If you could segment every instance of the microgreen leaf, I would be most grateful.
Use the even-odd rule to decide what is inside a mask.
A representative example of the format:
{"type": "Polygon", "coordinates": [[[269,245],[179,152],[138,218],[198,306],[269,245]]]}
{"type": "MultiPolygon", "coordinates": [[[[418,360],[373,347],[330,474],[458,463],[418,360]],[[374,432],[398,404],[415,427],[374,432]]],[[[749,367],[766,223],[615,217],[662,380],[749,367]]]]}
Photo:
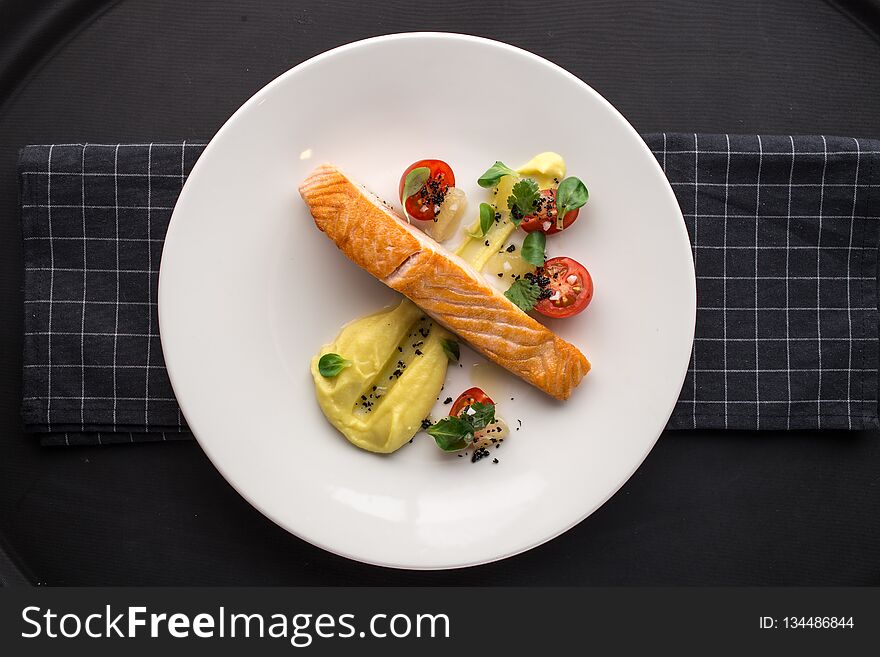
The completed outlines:
{"type": "Polygon", "coordinates": [[[537,302],[540,294],[540,289],[537,284],[525,278],[521,278],[516,280],[504,294],[510,301],[526,312],[532,310],[537,302]]]}
{"type": "Polygon", "coordinates": [[[408,172],[405,179],[401,202],[404,203],[411,196],[419,191],[426,182],[430,176],[430,169],[427,167],[417,167],[408,172]]]}
{"type": "Polygon", "coordinates": [[[535,205],[540,197],[540,190],[536,181],[526,178],[517,182],[511,189],[511,195],[507,198],[508,207],[511,213],[511,221],[518,227],[523,218],[533,212],[535,205]]]}
{"type": "Polygon", "coordinates": [[[536,266],[542,266],[545,261],[545,257],[546,235],[540,231],[534,231],[527,234],[522,246],[520,253],[522,258],[527,262],[536,266]]]}
{"type": "Polygon", "coordinates": [[[493,206],[487,203],[481,203],[480,205],[479,226],[474,232],[468,231],[467,234],[476,239],[484,237],[491,227],[494,221],[495,213],[493,206]]]}
{"type": "Polygon", "coordinates": [[[475,434],[495,421],[495,405],[475,402],[465,408],[459,416],[449,416],[442,419],[427,428],[427,433],[432,436],[439,447],[445,451],[456,451],[466,448],[473,442],[475,434]]]}
{"type": "Polygon", "coordinates": [[[468,421],[472,426],[474,432],[478,431],[484,428],[494,421],[495,417],[495,404],[487,404],[475,402],[469,406],[475,412],[469,415],[466,410],[462,417],[468,421]]]}
{"type": "Polygon", "coordinates": [[[498,160],[478,179],[478,185],[484,188],[489,188],[497,185],[501,178],[507,175],[517,175],[516,171],[508,167],[498,160]]]}
{"type": "Polygon", "coordinates": [[[480,229],[483,236],[488,232],[494,222],[495,212],[494,207],[487,203],[480,203],[480,229]]]}
{"type": "Polygon", "coordinates": [[[556,195],[557,218],[556,223],[557,229],[561,230],[564,225],[564,217],[570,211],[580,208],[587,202],[589,195],[587,188],[581,180],[575,177],[566,177],[559,185],[556,195]]]}
{"type": "Polygon", "coordinates": [[[450,339],[443,339],[441,344],[444,351],[448,358],[453,361],[458,361],[460,357],[460,349],[457,341],[450,339]]]}
{"type": "Polygon", "coordinates": [[[455,451],[463,449],[472,443],[473,439],[474,429],[470,422],[455,416],[448,416],[438,421],[427,429],[427,433],[432,436],[440,449],[447,451],[455,451]]]}
{"type": "Polygon", "coordinates": [[[344,369],[352,364],[350,361],[334,353],[326,353],[319,359],[318,366],[319,373],[326,378],[331,378],[336,376],[344,369]]]}

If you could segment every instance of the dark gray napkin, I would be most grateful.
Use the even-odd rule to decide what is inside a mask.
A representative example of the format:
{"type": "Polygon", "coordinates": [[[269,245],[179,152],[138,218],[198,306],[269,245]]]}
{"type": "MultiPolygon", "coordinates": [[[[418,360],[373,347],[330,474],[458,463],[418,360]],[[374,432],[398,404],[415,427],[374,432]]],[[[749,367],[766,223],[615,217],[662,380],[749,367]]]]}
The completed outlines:
{"type": "Polygon", "coordinates": [[[25,275],[24,296],[25,309],[23,395],[23,415],[26,431],[38,434],[43,444],[62,445],[170,440],[190,437],[167,376],[158,331],[157,306],[158,272],[163,243],[171,213],[184,181],[205,143],[143,144],[66,144],[24,147],[19,158],[25,275]]]}
{"type": "Polygon", "coordinates": [[[816,136],[738,136],[698,134],[662,134],[645,136],[672,185],[691,235],[697,280],[697,324],[691,367],[667,428],[806,429],[877,429],[878,361],[877,264],[880,170],[880,142],[874,140],[816,136]]]}
{"type": "MultiPolygon", "coordinates": [[[[643,136],[668,176],[681,206],[693,244],[698,290],[696,341],[688,375],[667,428],[810,429],[877,428],[877,262],[880,171],[880,142],[852,138],[654,134],[643,136]]],[[[25,147],[19,160],[25,269],[25,317],[23,415],[27,431],[38,434],[43,444],[85,444],[190,438],[167,378],[158,335],[156,295],[162,244],[175,200],[204,143],[141,144],[66,144],[25,147]]]]}

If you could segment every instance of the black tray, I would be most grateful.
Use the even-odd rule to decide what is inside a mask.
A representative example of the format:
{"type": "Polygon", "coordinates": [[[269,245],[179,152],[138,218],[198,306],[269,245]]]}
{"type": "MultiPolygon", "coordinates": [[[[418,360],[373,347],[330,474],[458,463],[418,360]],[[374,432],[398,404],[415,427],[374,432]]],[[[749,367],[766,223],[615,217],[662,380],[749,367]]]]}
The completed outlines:
{"type": "Polygon", "coordinates": [[[689,432],[664,435],[634,478],[598,512],[562,537],[524,555],[479,568],[433,573],[403,572],[361,565],[326,553],[287,534],[257,513],[223,481],[194,442],[92,448],[44,449],[22,433],[19,411],[22,326],[20,238],[14,168],[18,147],[30,143],[207,139],[250,94],[294,64],[336,45],[377,34],[422,29],[466,32],[503,40],[541,54],[583,78],[615,104],[641,132],[661,130],[838,134],[880,138],[880,3],[793,0],[586,2],[580,0],[500,3],[451,0],[434,5],[399,1],[326,0],[322,2],[260,1],[43,2],[0,0],[0,347],[0,538],[12,560],[0,558],[0,576],[6,583],[125,584],[880,584],[880,441],[877,434],[689,432]]]}

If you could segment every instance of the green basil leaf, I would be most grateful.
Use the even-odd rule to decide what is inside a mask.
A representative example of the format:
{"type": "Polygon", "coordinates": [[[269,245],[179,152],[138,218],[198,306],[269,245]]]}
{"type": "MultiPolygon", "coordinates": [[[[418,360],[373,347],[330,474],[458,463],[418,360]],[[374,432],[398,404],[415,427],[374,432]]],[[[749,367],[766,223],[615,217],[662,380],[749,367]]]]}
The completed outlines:
{"type": "Polygon", "coordinates": [[[521,278],[516,280],[504,294],[510,301],[526,312],[532,310],[537,302],[540,294],[540,289],[537,284],[525,278],[521,278]]]}
{"type": "Polygon", "coordinates": [[[336,376],[344,369],[352,364],[350,361],[334,353],[327,353],[320,358],[318,364],[319,373],[326,378],[331,378],[336,376]]]}
{"type": "Polygon", "coordinates": [[[457,451],[465,448],[473,442],[473,428],[471,424],[458,417],[452,416],[448,416],[438,421],[427,429],[427,433],[432,436],[440,449],[447,451],[457,451]]]}
{"type": "Polygon", "coordinates": [[[478,185],[484,188],[489,188],[497,185],[501,178],[507,175],[517,175],[516,171],[508,167],[498,160],[478,179],[478,185]]]}
{"type": "Polygon", "coordinates": [[[560,183],[556,194],[557,216],[557,229],[562,229],[564,225],[564,217],[570,211],[580,208],[587,202],[589,195],[587,188],[581,180],[575,177],[567,177],[560,183]]]}
{"type": "Polygon", "coordinates": [[[495,216],[495,210],[492,205],[485,203],[480,203],[480,225],[481,235],[484,236],[489,230],[493,224],[495,216]]]}
{"type": "Polygon", "coordinates": [[[495,210],[493,206],[487,203],[480,203],[479,228],[474,232],[468,231],[467,234],[471,237],[478,239],[484,237],[491,227],[494,221],[495,215],[495,210]]]}
{"type": "Polygon", "coordinates": [[[536,181],[526,178],[517,182],[511,189],[511,195],[507,198],[508,207],[510,210],[512,223],[518,227],[523,218],[532,213],[537,202],[540,197],[540,190],[536,181]]]}
{"type": "Polygon", "coordinates": [[[536,266],[542,266],[545,261],[545,257],[546,235],[540,231],[534,231],[527,234],[522,246],[520,254],[525,261],[536,266]]]}
{"type": "Polygon", "coordinates": [[[458,342],[451,339],[443,339],[441,344],[443,349],[449,360],[458,361],[460,357],[460,351],[458,342]]]}
{"type": "Polygon", "coordinates": [[[418,167],[411,170],[406,176],[401,201],[403,204],[411,196],[416,193],[422,188],[430,176],[430,169],[427,167],[418,167]]]}
{"type": "Polygon", "coordinates": [[[471,425],[475,433],[484,428],[494,421],[495,417],[495,404],[484,404],[479,402],[475,402],[469,407],[474,411],[473,414],[468,414],[466,410],[462,417],[467,420],[471,425]]]}

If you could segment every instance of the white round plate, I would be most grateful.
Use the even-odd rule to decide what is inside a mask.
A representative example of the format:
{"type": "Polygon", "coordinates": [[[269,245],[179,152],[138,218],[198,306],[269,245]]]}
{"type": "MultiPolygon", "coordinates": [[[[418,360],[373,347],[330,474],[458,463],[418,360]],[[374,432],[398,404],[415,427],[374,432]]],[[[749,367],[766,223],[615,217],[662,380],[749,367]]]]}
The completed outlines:
{"type": "MultiPolygon", "coordinates": [[[[577,524],[609,498],[634,472],[655,443],[672,410],[687,370],[695,320],[695,278],[689,242],[679,207],[655,158],[627,121],[587,84],[542,58],[499,42],[453,34],[416,33],[369,39],[326,52],[281,75],[244,104],[214,137],[196,164],[177,203],[164,246],[160,272],[159,313],[163,349],[173,387],[189,426],[220,473],[256,508],[290,532],[329,551],[368,563],[405,568],[437,569],[473,565],[503,558],[539,545],[577,524]],[[296,187],[318,163],[333,161],[387,201],[395,200],[400,173],[411,161],[432,156],[449,161],[474,210],[487,193],[475,184],[479,174],[497,159],[514,166],[547,149],[565,155],[569,173],[586,181],[591,198],[572,229],[547,241],[550,255],[570,255],[588,266],[597,287],[591,307],[577,318],[554,323],[552,329],[584,350],[594,367],[568,402],[557,403],[511,375],[482,372],[482,359],[467,349],[461,367],[450,367],[444,393],[454,397],[477,377],[498,404],[498,413],[519,430],[488,458],[476,463],[440,452],[425,433],[391,456],[357,450],[330,426],[317,408],[308,360],[348,321],[393,302],[397,295],[350,262],[314,225],[296,187]]],[[[435,417],[448,409],[440,400],[435,417]]]]}

